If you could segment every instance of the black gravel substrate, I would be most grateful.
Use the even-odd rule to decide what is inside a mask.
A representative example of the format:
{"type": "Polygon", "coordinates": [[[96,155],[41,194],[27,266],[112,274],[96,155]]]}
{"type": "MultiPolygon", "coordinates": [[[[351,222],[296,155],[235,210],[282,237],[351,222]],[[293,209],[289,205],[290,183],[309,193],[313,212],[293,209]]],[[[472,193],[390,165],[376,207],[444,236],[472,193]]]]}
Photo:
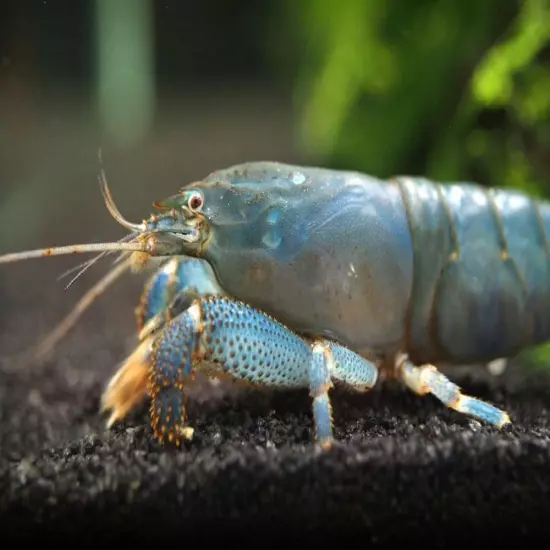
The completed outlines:
{"type": "Polygon", "coordinates": [[[0,365],[0,531],[3,540],[47,539],[76,540],[81,544],[134,539],[158,541],[170,538],[182,546],[192,541],[253,542],[260,544],[299,537],[310,542],[355,540],[365,547],[405,541],[447,547],[453,543],[550,541],[550,383],[507,390],[499,381],[461,381],[468,392],[506,407],[515,423],[501,433],[446,409],[430,397],[420,398],[403,389],[385,384],[365,395],[334,391],[333,405],[338,443],[331,451],[319,451],[312,443],[311,409],[307,392],[278,393],[255,391],[228,393],[223,388],[200,384],[188,409],[195,428],[195,439],[181,450],[163,448],[153,441],[145,404],[112,431],[107,431],[97,405],[105,382],[131,346],[131,326],[118,319],[131,309],[129,289],[117,292],[87,315],[44,366],[15,368],[13,352],[33,340],[40,319],[41,330],[60,316],[59,294],[47,293],[40,303],[29,293],[17,299],[6,293],[2,313],[2,359],[0,365]]]}

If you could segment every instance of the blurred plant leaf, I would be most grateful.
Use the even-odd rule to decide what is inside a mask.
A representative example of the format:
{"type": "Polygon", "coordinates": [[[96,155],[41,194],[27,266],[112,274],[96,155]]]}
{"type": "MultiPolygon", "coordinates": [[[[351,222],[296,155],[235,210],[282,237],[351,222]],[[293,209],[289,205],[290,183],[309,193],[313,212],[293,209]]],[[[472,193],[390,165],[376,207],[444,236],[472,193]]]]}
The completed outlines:
{"type": "MultiPolygon", "coordinates": [[[[513,78],[516,73],[525,69],[532,63],[536,55],[548,41],[550,37],[550,12],[547,0],[526,0],[515,23],[515,30],[510,38],[489,50],[473,75],[472,84],[472,91],[475,99],[479,102],[488,106],[503,105],[513,102],[514,85],[513,78]]],[[[544,98],[550,97],[547,93],[544,98]]]]}
{"type": "Polygon", "coordinates": [[[403,0],[351,0],[344,2],[304,0],[285,4],[288,26],[296,54],[296,95],[301,114],[300,139],[306,153],[323,164],[363,170],[382,177],[400,173],[422,174],[435,179],[475,179],[481,183],[520,186],[535,193],[545,194],[541,176],[550,174],[543,147],[550,147],[550,132],[546,123],[550,108],[548,59],[540,59],[550,39],[549,0],[500,1],[454,0],[407,2],[403,0]]]}

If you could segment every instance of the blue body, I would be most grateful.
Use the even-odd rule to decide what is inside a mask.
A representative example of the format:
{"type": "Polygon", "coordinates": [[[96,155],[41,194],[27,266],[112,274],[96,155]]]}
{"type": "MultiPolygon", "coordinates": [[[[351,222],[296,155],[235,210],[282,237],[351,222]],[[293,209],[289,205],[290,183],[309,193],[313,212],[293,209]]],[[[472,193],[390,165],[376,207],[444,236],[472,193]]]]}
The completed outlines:
{"type": "Polygon", "coordinates": [[[414,280],[408,317],[406,349],[417,363],[440,361],[470,362],[508,356],[525,347],[540,343],[550,338],[550,251],[548,245],[550,225],[550,208],[519,192],[489,189],[467,184],[439,185],[425,180],[400,178],[399,182],[408,214],[414,250],[414,280]]]}
{"type": "Polygon", "coordinates": [[[465,183],[439,185],[424,179],[400,177],[387,182],[359,173],[260,162],[246,164],[219,171],[185,189],[186,196],[198,190],[204,195],[204,215],[209,225],[209,234],[199,251],[188,252],[205,260],[212,272],[205,275],[218,289],[270,314],[302,335],[330,337],[368,357],[379,356],[391,357],[400,352],[408,353],[415,363],[488,361],[550,339],[550,255],[549,251],[550,207],[519,192],[489,189],[465,183]]]}
{"type": "Polygon", "coordinates": [[[226,293],[267,312],[303,335],[331,337],[367,357],[398,349],[404,341],[408,309],[413,283],[413,245],[405,208],[399,187],[365,175],[314,168],[302,168],[270,163],[253,163],[213,174],[197,187],[205,196],[204,213],[211,225],[211,235],[199,256],[212,265],[219,283],[226,293]]]}
{"type": "Polygon", "coordinates": [[[186,189],[200,190],[204,196],[204,213],[212,232],[198,255],[212,265],[218,282],[227,294],[268,312],[303,335],[331,337],[365,356],[393,356],[399,352],[407,352],[415,363],[489,361],[550,338],[550,266],[547,237],[550,220],[550,208],[517,191],[490,190],[470,184],[438,185],[426,180],[401,177],[386,182],[360,173],[266,163],[249,163],[216,172],[186,189]]]}

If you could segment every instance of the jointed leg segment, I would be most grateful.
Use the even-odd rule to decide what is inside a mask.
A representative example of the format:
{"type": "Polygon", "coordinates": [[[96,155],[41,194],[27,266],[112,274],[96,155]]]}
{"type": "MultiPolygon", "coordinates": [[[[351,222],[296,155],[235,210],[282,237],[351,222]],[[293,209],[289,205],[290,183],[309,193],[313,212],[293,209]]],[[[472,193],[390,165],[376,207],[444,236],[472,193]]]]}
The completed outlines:
{"type": "Polygon", "coordinates": [[[509,414],[492,405],[481,400],[461,393],[460,388],[440,372],[432,365],[425,365],[418,368],[405,359],[398,367],[401,378],[410,389],[420,395],[430,393],[448,407],[465,414],[469,415],[496,426],[500,428],[510,422],[509,414]]]}
{"type": "Polygon", "coordinates": [[[346,384],[357,390],[364,390],[372,388],[376,383],[378,376],[378,371],[375,365],[346,348],[333,342],[321,339],[312,344],[308,371],[310,394],[313,400],[313,412],[317,438],[321,445],[329,447],[333,439],[331,406],[328,393],[332,386],[333,379],[346,384]]]}
{"type": "Polygon", "coordinates": [[[323,444],[329,444],[333,437],[332,428],[332,412],[328,393],[332,386],[330,371],[330,362],[331,358],[329,349],[321,343],[317,343],[312,346],[312,354],[309,364],[308,372],[310,392],[313,402],[313,412],[317,438],[323,444]]]}

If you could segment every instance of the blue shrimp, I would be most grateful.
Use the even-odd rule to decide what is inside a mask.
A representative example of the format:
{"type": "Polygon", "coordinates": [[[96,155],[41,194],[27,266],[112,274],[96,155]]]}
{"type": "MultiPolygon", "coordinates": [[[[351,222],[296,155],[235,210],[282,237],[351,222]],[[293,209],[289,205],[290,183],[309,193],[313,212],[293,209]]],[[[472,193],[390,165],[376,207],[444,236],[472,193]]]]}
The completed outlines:
{"type": "MultiPolygon", "coordinates": [[[[329,392],[334,383],[344,383],[360,391],[369,390],[381,376],[398,379],[419,395],[431,393],[446,406],[500,428],[511,422],[507,412],[466,394],[433,365],[441,363],[464,364],[510,356],[550,339],[550,247],[550,206],[518,191],[490,189],[468,183],[440,184],[421,178],[399,177],[386,181],[356,172],[296,166],[270,162],[252,162],[214,172],[204,179],[186,186],[175,195],[154,204],[160,212],[142,224],[129,224],[117,213],[114,217],[136,236],[121,247],[106,243],[103,249],[128,251],[143,262],[159,258],[163,261],[147,283],[138,312],[139,345],[114,375],[103,394],[103,408],[111,412],[110,423],[123,418],[143,394],[151,396],[151,423],[158,439],[178,442],[193,435],[185,416],[184,389],[196,372],[280,388],[303,387],[310,389],[317,440],[327,447],[334,440],[329,392]]],[[[42,255],[36,251],[0,257],[0,262],[42,255]]]]}

